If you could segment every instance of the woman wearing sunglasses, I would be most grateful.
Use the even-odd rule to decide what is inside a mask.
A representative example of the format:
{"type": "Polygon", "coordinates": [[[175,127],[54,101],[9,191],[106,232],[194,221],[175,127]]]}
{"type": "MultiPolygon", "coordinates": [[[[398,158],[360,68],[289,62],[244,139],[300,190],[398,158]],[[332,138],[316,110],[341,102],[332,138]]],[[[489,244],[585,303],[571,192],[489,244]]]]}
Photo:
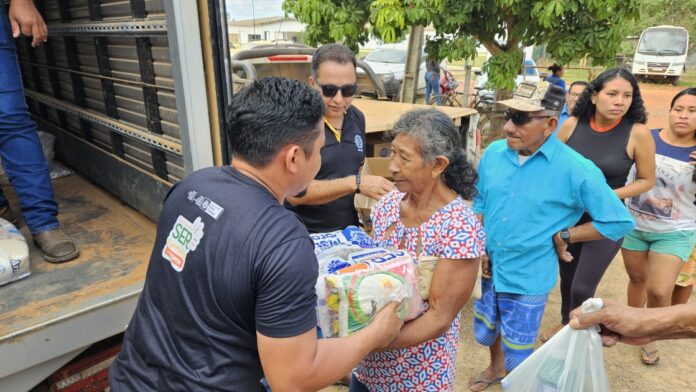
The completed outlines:
{"type": "Polygon", "coordinates": [[[364,162],[366,142],[365,137],[365,118],[362,112],[350,105],[357,91],[355,54],[345,46],[338,44],[327,44],[318,49],[312,57],[312,72],[307,83],[321,93],[324,106],[324,114],[323,121],[326,141],[321,151],[322,164],[319,172],[306,191],[294,197],[289,198],[287,207],[295,212],[303,221],[310,233],[328,232],[359,224],[357,213],[354,206],[354,194],[361,193],[376,200],[394,188],[393,184],[380,176],[360,175],[360,168],[364,162]]]}
{"type": "MultiPolygon", "coordinates": [[[[647,117],[637,81],[631,73],[622,68],[613,68],[602,73],[585,89],[569,118],[560,129],[557,136],[563,142],[594,163],[603,173],[609,185],[620,199],[632,198],[651,189],[655,183],[655,144],[646,125],[647,117]],[[635,181],[626,184],[629,172],[634,164],[636,168],[635,181]]],[[[562,323],[542,333],[541,340],[546,341],[569,322],[569,312],[593,295],[602,277],[621,246],[621,240],[615,241],[607,239],[590,242],[574,242],[571,237],[569,251],[573,258],[571,263],[560,262],[561,292],[562,301],[561,312],[562,323]]],[[[591,221],[590,215],[584,214],[577,225],[591,221]]]]}
{"type": "MultiPolygon", "coordinates": [[[[657,178],[655,187],[641,195],[628,199],[627,205],[636,222],[636,228],[626,236],[622,245],[622,254],[629,277],[628,294],[628,306],[642,307],[647,303],[648,308],[664,307],[671,305],[675,282],[682,268],[687,262],[696,240],[696,184],[694,172],[694,160],[696,156],[696,88],[688,88],[678,93],[672,101],[669,114],[669,128],[651,130],[656,146],[656,168],[657,178]]],[[[658,363],[660,358],[655,342],[641,346],[641,361],[648,366],[658,363]]],[[[629,182],[635,173],[634,168],[629,176],[629,182]]]]}

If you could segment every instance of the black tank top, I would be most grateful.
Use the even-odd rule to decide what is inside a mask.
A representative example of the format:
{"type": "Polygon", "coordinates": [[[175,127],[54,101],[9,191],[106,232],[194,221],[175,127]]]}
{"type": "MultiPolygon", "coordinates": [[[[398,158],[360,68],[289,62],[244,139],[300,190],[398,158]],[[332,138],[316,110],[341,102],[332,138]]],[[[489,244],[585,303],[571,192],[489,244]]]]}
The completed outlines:
{"type": "Polygon", "coordinates": [[[579,120],[572,134],[566,144],[595,164],[603,173],[609,186],[614,190],[624,186],[634,160],[629,157],[626,151],[631,130],[634,122],[624,117],[616,127],[606,132],[597,132],[590,127],[589,118],[579,120]]]}

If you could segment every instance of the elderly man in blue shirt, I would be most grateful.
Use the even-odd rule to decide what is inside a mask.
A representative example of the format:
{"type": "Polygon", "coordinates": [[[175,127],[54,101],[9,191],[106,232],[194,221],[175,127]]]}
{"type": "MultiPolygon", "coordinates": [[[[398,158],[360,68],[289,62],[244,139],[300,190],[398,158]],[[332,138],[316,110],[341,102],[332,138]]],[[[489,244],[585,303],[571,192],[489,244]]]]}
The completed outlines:
{"type": "Polygon", "coordinates": [[[572,257],[566,248],[569,243],[607,238],[618,240],[634,227],[634,221],[621,201],[608,186],[601,172],[596,166],[551,135],[557,125],[559,113],[564,104],[565,91],[557,86],[542,82],[536,85],[520,83],[512,99],[499,102],[507,108],[504,129],[507,139],[494,142],[486,150],[479,164],[478,195],[474,202],[474,210],[481,217],[487,236],[487,255],[483,259],[482,297],[474,305],[474,333],[478,342],[490,347],[490,367],[468,381],[471,390],[480,391],[499,381],[532,353],[549,293],[555,285],[558,273],[558,258],[569,263],[572,257]],[[591,222],[573,227],[585,210],[593,217],[591,222]]]}

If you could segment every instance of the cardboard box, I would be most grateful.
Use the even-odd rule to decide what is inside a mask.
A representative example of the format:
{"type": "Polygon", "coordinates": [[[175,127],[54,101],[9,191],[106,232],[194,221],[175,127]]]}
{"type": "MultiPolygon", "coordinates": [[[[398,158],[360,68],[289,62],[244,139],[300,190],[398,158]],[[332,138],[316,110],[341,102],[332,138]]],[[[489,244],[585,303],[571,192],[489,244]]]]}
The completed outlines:
{"type": "MultiPolygon", "coordinates": [[[[391,180],[391,173],[389,169],[390,158],[366,158],[366,159],[361,171],[361,175],[376,175],[384,177],[391,180]]],[[[354,200],[354,204],[361,222],[367,232],[371,232],[372,228],[370,217],[371,208],[377,201],[362,194],[356,194],[354,200]]]]}

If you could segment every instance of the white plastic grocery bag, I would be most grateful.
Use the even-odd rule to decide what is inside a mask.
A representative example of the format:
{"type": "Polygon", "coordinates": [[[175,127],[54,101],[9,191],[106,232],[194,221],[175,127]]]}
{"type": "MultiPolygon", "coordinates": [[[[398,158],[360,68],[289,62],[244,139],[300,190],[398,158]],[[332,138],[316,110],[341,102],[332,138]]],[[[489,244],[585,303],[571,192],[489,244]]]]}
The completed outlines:
{"type": "MultiPolygon", "coordinates": [[[[502,380],[503,390],[510,392],[608,392],[610,389],[604,365],[603,348],[598,326],[594,326],[585,330],[574,330],[567,325],[502,380]]],[[[582,304],[582,311],[587,313],[601,309],[603,305],[602,300],[598,298],[590,298],[582,304]]]]}

